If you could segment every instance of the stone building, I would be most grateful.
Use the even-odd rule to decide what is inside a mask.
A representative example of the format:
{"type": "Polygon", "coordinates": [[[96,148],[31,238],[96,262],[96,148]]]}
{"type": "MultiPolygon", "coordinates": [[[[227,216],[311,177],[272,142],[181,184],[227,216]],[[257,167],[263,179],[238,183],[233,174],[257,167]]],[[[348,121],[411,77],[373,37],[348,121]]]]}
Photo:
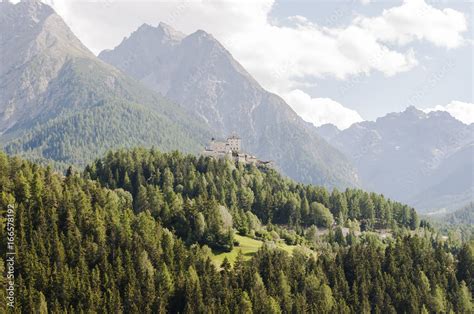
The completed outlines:
{"type": "Polygon", "coordinates": [[[208,147],[206,147],[206,151],[210,152],[219,153],[226,153],[230,152],[235,153],[240,153],[241,151],[241,138],[236,135],[232,135],[225,140],[227,141],[216,141],[213,137],[208,147]]]}
{"type": "Polygon", "coordinates": [[[226,158],[231,159],[237,162],[242,162],[242,163],[259,165],[272,166],[272,161],[264,161],[258,160],[255,156],[242,152],[242,141],[240,137],[236,135],[231,135],[224,141],[218,141],[214,138],[212,138],[208,146],[204,149],[203,155],[208,156],[215,158],[226,158]]]}

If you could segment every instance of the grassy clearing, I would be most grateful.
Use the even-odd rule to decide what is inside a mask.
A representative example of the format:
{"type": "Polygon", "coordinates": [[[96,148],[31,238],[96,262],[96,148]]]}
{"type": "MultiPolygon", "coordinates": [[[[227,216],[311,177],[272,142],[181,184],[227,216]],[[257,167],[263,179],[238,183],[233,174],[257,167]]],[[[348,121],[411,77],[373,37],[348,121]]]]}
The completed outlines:
{"type": "MultiPolygon", "coordinates": [[[[230,252],[213,252],[212,260],[215,265],[219,267],[222,263],[226,256],[232,266],[235,261],[239,251],[242,251],[245,260],[250,259],[260,248],[263,244],[263,241],[258,240],[236,234],[233,239],[239,242],[239,246],[234,246],[234,249],[230,252]]],[[[277,247],[291,254],[296,246],[291,246],[281,242],[277,242],[277,247]]]]}

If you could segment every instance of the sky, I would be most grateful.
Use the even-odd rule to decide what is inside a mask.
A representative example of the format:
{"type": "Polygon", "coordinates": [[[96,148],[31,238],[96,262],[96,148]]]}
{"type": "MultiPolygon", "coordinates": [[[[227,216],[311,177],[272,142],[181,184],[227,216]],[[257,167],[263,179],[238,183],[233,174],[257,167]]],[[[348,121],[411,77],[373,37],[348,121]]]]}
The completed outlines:
{"type": "Polygon", "coordinates": [[[144,23],[156,26],[162,21],[180,31],[189,34],[201,29],[213,34],[257,80],[264,88],[283,97],[302,118],[316,125],[332,123],[343,129],[358,121],[375,119],[388,113],[401,111],[411,105],[428,112],[434,110],[445,110],[464,123],[474,123],[473,76],[474,1],[431,1],[417,0],[393,1],[359,0],[218,0],[183,0],[177,1],[149,0],[141,1],[119,0],[43,0],[56,10],[86,46],[96,54],[105,49],[112,49],[144,23]]]}

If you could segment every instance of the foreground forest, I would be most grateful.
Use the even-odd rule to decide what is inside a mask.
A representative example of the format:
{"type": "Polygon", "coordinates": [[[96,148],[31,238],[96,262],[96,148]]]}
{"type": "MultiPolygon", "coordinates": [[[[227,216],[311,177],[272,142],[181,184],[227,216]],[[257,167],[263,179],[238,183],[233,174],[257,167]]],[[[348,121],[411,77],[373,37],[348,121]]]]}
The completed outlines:
{"type": "MultiPolygon", "coordinates": [[[[15,206],[15,251],[16,311],[28,313],[65,312],[134,313],[166,312],[179,313],[383,313],[473,313],[474,240],[454,241],[440,237],[428,223],[420,221],[414,209],[378,195],[357,190],[329,191],[320,187],[298,184],[279,175],[275,170],[175,153],[164,154],[154,150],[136,149],[111,153],[80,171],[70,168],[65,175],[21,159],[0,153],[0,208],[5,211],[9,203],[15,206]],[[236,234],[264,242],[262,248],[251,257],[240,253],[236,234]],[[237,258],[232,265],[226,258],[218,268],[212,260],[214,254],[237,250],[237,258]],[[279,242],[292,247],[292,251],[280,250],[279,242]]],[[[5,220],[2,221],[0,250],[4,257],[6,250],[5,220]]],[[[0,271],[6,270],[2,259],[0,271]]]]}

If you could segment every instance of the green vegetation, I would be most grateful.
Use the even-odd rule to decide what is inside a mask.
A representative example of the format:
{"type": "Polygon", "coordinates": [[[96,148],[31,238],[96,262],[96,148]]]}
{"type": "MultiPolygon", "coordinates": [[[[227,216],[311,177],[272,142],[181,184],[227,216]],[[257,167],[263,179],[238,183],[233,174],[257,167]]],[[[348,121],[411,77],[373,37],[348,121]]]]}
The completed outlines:
{"type": "MultiPolygon", "coordinates": [[[[328,192],[322,188],[300,185],[279,176],[275,171],[173,153],[163,154],[153,150],[139,149],[112,153],[90,165],[81,175],[70,168],[64,176],[32,163],[0,153],[0,208],[5,209],[9,203],[15,205],[16,251],[15,277],[16,291],[16,311],[30,313],[61,312],[138,313],[305,313],[397,313],[446,312],[473,313],[472,294],[474,290],[474,241],[464,243],[461,247],[451,247],[448,242],[441,242],[424,221],[419,229],[416,213],[406,206],[386,200],[381,196],[354,190],[328,192]],[[321,206],[310,206],[315,202],[323,205],[339,225],[323,235],[313,223],[321,222],[319,215],[329,216],[321,206]],[[383,239],[371,231],[356,237],[356,229],[378,230],[384,225],[392,225],[393,238],[383,239]],[[209,248],[236,254],[232,266],[227,257],[217,268],[209,248]],[[316,254],[311,254],[297,245],[310,245],[316,254]],[[341,224],[349,226],[350,233],[343,235],[341,224]],[[273,245],[282,239],[290,246],[273,245]],[[239,254],[238,246],[248,250],[239,254]],[[257,244],[264,243],[254,254],[257,244]]],[[[6,249],[5,220],[1,220],[0,253],[4,256],[6,249]]],[[[5,269],[3,258],[0,263],[0,272],[5,269]]],[[[5,299],[5,290],[0,290],[0,297],[5,299]]]]}
{"type": "Polygon", "coordinates": [[[469,204],[458,210],[446,214],[427,216],[427,220],[438,229],[441,234],[449,238],[451,245],[460,247],[465,242],[474,237],[474,203],[469,203],[469,204]]]}
{"type": "MultiPolygon", "coordinates": [[[[335,221],[341,226],[352,221],[358,221],[362,230],[407,228],[413,230],[418,227],[419,219],[414,209],[402,204],[394,202],[374,193],[367,193],[360,190],[348,189],[342,192],[335,189],[331,192],[322,187],[300,184],[284,178],[272,169],[258,168],[252,165],[236,164],[227,160],[216,160],[204,157],[186,156],[176,152],[164,154],[154,150],[137,149],[130,151],[120,150],[109,154],[105,157],[86,167],[85,176],[101,183],[111,189],[121,188],[131,193],[134,200],[134,209],[139,212],[147,209],[166,226],[174,230],[195,229],[199,227],[190,225],[180,220],[193,221],[200,220],[192,206],[202,207],[210,206],[222,206],[231,214],[234,226],[242,236],[257,228],[261,223],[265,224],[287,225],[301,234],[303,229],[312,225],[327,227],[335,221]],[[164,209],[158,212],[159,205],[164,205],[164,209]]],[[[288,244],[294,244],[295,239],[288,239],[288,244]]],[[[201,211],[206,218],[213,219],[201,211]]]]}
{"type": "Polygon", "coordinates": [[[32,121],[23,121],[1,136],[0,140],[6,152],[13,155],[20,155],[37,163],[50,164],[52,160],[55,167],[64,171],[71,164],[81,167],[106,153],[110,149],[124,148],[136,146],[157,147],[164,151],[175,149],[196,153],[202,149],[202,145],[210,135],[206,128],[194,120],[178,105],[174,104],[136,82],[112,67],[100,61],[83,58],[72,58],[64,67],[56,79],[52,82],[46,99],[38,100],[44,108],[44,113],[32,121]]]}
{"type": "Polygon", "coordinates": [[[239,252],[243,255],[245,260],[249,259],[263,246],[263,241],[252,239],[253,238],[238,235],[234,235],[234,239],[239,242],[239,245],[234,247],[231,252],[214,252],[213,255],[212,260],[217,266],[221,266],[226,257],[228,261],[232,266],[234,264],[236,259],[239,252]]]}
{"type": "MultiPolygon", "coordinates": [[[[221,266],[225,258],[232,266],[235,262],[239,254],[242,254],[244,260],[248,260],[264,245],[264,241],[258,240],[246,236],[236,235],[234,237],[234,241],[238,242],[238,246],[234,244],[234,248],[229,252],[213,252],[211,259],[216,266],[221,266]]],[[[288,245],[283,242],[278,242],[274,244],[277,248],[282,250],[290,254],[292,253],[294,249],[299,246],[292,246],[288,245]]]]}
{"type": "Polygon", "coordinates": [[[471,203],[466,206],[458,210],[448,214],[442,219],[446,224],[453,225],[459,225],[463,224],[468,225],[474,225],[474,203],[471,203]]]}

